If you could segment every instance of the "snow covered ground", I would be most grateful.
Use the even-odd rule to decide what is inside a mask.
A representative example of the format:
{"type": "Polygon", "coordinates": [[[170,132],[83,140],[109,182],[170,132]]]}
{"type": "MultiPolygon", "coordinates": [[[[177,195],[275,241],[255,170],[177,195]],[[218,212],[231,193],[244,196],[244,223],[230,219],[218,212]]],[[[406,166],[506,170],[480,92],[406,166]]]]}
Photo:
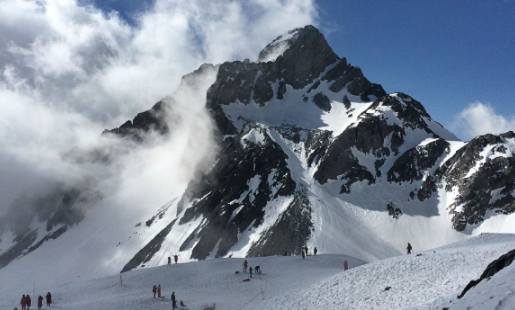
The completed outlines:
{"type": "Polygon", "coordinates": [[[343,255],[327,255],[309,256],[304,260],[298,256],[278,256],[247,259],[250,266],[260,265],[264,275],[255,276],[248,282],[241,282],[249,276],[241,272],[243,259],[237,258],[224,258],[137,270],[123,274],[123,286],[120,286],[119,275],[90,280],[79,280],[47,287],[39,282],[33,295],[34,283],[13,287],[3,281],[1,285],[0,309],[13,309],[23,294],[31,293],[33,300],[49,291],[54,295],[54,309],[171,309],[170,295],[174,290],[178,300],[183,300],[187,306],[178,309],[203,309],[216,303],[216,309],[439,309],[446,307],[453,309],[467,309],[471,304],[476,309],[493,309],[499,302],[513,300],[513,289],[515,282],[512,276],[514,266],[510,266],[488,281],[471,290],[461,301],[455,298],[470,280],[478,278],[488,264],[501,255],[515,248],[515,234],[484,234],[437,249],[419,253],[415,250],[413,255],[404,255],[366,264],[362,261],[343,255]],[[152,285],[162,285],[164,298],[152,298],[152,285]],[[343,268],[343,260],[348,260],[351,269],[345,272],[343,268]]]}

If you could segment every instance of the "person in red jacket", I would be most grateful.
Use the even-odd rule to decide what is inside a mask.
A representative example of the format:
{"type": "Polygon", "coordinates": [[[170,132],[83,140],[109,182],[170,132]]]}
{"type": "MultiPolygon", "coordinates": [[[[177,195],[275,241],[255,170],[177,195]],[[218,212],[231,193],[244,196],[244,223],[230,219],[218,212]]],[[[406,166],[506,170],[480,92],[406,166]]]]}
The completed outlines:
{"type": "Polygon", "coordinates": [[[178,255],[173,255],[175,263],[176,265],[178,262],[178,255]]]}
{"type": "Polygon", "coordinates": [[[302,250],[301,254],[303,259],[305,259],[305,257],[306,255],[304,250],[302,250]]]}
{"type": "Polygon", "coordinates": [[[243,265],[243,269],[245,273],[247,272],[248,264],[247,260],[245,258],[243,265]]]}
{"type": "Polygon", "coordinates": [[[348,263],[346,259],[344,262],[344,265],[343,266],[345,271],[348,270],[348,263]]]}
{"type": "Polygon", "coordinates": [[[38,298],[38,309],[41,309],[43,305],[43,297],[40,295],[38,298]]]}
{"type": "Polygon", "coordinates": [[[31,300],[30,295],[26,295],[27,310],[29,310],[31,305],[31,300]]]}
{"type": "Polygon", "coordinates": [[[22,295],[22,298],[20,302],[22,307],[22,310],[26,310],[26,296],[24,295],[22,295]]]}
{"type": "Polygon", "coordinates": [[[52,303],[52,296],[49,291],[46,296],[46,302],[48,307],[50,307],[50,306],[52,303]]]}

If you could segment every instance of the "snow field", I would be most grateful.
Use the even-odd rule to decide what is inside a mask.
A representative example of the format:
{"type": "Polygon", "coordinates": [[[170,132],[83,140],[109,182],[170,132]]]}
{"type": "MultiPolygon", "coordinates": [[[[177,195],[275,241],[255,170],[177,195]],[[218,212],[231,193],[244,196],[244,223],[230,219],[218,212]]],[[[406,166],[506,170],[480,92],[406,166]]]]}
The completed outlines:
{"type": "MultiPolygon", "coordinates": [[[[304,260],[299,256],[278,256],[247,259],[250,267],[261,266],[262,275],[256,275],[248,282],[242,282],[243,279],[250,278],[248,274],[242,272],[244,259],[217,259],[137,270],[123,273],[123,286],[120,286],[119,275],[92,280],[76,281],[47,288],[42,291],[36,291],[36,296],[51,291],[55,303],[51,308],[74,309],[94,309],[98,310],[117,309],[139,310],[144,309],[171,309],[171,294],[174,290],[178,301],[183,300],[186,306],[178,309],[203,309],[216,303],[216,309],[249,309],[255,304],[260,304],[264,300],[296,291],[342,272],[344,259],[348,261],[351,268],[364,264],[363,261],[342,255],[321,255],[317,256],[309,256],[304,260]],[[151,286],[161,284],[163,297],[154,299],[151,286]]],[[[22,295],[33,291],[23,291],[9,290],[9,294],[0,297],[0,309],[12,309],[19,301],[22,295]]]]}
{"type": "MultiPolygon", "coordinates": [[[[500,235],[486,234],[441,248],[420,253],[415,252],[411,255],[405,255],[375,262],[339,274],[299,291],[276,298],[270,298],[259,305],[249,309],[420,309],[441,309],[446,306],[454,310],[453,303],[470,304],[456,299],[468,282],[479,277],[489,263],[515,247],[515,235],[500,235]]],[[[491,295],[483,294],[469,299],[484,305],[493,304],[488,302],[490,295],[509,300],[514,300],[513,289],[515,282],[512,276],[511,281],[511,295],[502,290],[496,291],[490,287],[482,289],[491,295]]],[[[500,275],[505,277],[500,282],[505,288],[509,286],[506,270],[500,275]]],[[[472,309],[494,309],[494,307],[476,307],[472,309]]],[[[473,289],[468,294],[473,297],[473,289]]],[[[460,305],[459,309],[469,309],[460,305]]]]}

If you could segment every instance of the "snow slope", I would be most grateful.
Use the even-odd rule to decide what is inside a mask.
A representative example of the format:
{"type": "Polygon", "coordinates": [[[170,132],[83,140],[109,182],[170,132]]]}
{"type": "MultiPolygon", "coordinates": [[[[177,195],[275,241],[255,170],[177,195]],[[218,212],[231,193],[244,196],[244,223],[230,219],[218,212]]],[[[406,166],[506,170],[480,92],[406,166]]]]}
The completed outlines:
{"type": "MultiPolygon", "coordinates": [[[[58,285],[48,285],[38,282],[33,295],[34,284],[31,280],[20,286],[8,286],[2,281],[0,300],[0,309],[12,309],[19,301],[22,294],[30,293],[33,299],[51,290],[54,297],[53,308],[74,309],[171,309],[170,295],[174,290],[178,300],[183,300],[187,306],[178,309],[203,309],[216,303],[216,309],[439,309],[447,305],[455,310],[456,297],[466,284],[480,275],[489,262],[515,247],[515,235],[485,234],[440,248],[420,253],[415,250],[414,255],[404,255],[367,264],[359,260],[343,255],[327,255],[309,256],[304,260],[297,256],[274,256],[248,259],[250,266],[260,265],[264,275],[255,276],[248,282],[242,282],[248,274],[234,274],[242,269],[243,259],[217,259],[132,271],[122,274],[124,286],[120,286],[119,275],[90,280],[76,280],[58,285]],[[153,299],[151,290],[152,285],[162,285],[164,298],[153,299]],[[350,270],[344,272],[341,265],[345,259],[349,261],[350,270]]],[[[456,309],[465,309],[469,305],[476,305],[475,309],[492,309],[489,297],[496,296],[497,300],[506,297],[512,289],[514,280],[509,277],[514,266],[502,271],[490,281],[481,284],[467,294],[476,298],[459,300],[456,309]],[[494,292],[497,283],[506,289],[494,292]]]]}

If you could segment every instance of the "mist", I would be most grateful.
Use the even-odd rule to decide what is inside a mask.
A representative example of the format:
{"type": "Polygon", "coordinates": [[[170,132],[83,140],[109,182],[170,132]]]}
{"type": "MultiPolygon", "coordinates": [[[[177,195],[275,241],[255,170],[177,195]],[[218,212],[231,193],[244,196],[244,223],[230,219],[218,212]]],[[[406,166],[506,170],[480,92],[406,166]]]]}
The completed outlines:
{"type": "Polygon", "coordinates": [[[198,78],[196,84],[179,86],[182,76],[196,69],[203,63],[219,63],[232,60],[257,59],[258,52],[276,37],[290,29],[308,24],[317,24],[317,9],[312,0],[253,0],[242,3],[224,0],[200,1],[157,0],[151,7],[134,17],[135,24],[129,24],[115,12],[103,12],[90,5],[82,5],[72,0],[33,1],[27,0],[0,0],[0,154],[0,217],[27,217],[27,224],[49,204],[58,209],[59,201],[43,198],[56,196],[59,191],[67,192],[80,191],[73,199],[85,212],[101,201],[108,201],[113,208],[133,209],[156,207],[181,194],[196,171],[207,165],[217,151],[213,138],[213,124],[204,106],[206,92],[216,76],[216,65],[198,78]],[[110,135],[102,135],[103,130],[118,127],[161,100],[167,102],[169,134],[164,136],[150,132],[143,144],[110,135]]]}

